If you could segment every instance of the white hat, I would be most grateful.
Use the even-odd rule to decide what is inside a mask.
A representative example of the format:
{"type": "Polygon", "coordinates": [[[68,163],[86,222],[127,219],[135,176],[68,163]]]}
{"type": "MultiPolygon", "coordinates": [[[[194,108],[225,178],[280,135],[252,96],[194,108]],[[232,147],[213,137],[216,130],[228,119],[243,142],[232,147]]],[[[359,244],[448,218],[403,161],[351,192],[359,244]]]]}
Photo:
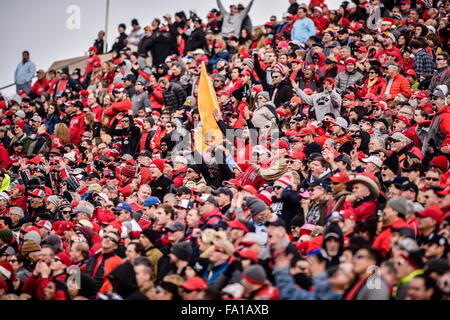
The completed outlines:
{"type": "Polygon", "coordinates": [[[0,192],[0,200],[6,200],[8,203],[10,200],[10,199],[9,195],[5,192],[0,192]]]}
{"type": "Polygon", "coordinates": [[[381,168],[382,166],[382,162],[380,158],[375,156],[371,156],[365,159],[362,159],[363,162],[368,163],[370,162],[374,164],[378,167],[381,168]]]}
{"type": "Polygon", "coordinates": [[[198,54],[204,55],[205,53],[203,49],[199,48],[197,48],[194,52],[193,50],[193,55],[198,54]]]}

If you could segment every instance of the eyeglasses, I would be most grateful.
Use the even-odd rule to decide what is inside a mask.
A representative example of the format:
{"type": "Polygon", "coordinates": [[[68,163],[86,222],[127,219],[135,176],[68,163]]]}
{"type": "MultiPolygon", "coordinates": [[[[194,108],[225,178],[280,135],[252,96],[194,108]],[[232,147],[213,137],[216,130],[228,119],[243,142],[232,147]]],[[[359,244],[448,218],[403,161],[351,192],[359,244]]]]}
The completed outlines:
{"type": "Polygon", "coordinates": [[[428,181],[436,181],[434,182],[441,180],[439,178],[431,177],[426,177],[425,179],[428,181]]]}

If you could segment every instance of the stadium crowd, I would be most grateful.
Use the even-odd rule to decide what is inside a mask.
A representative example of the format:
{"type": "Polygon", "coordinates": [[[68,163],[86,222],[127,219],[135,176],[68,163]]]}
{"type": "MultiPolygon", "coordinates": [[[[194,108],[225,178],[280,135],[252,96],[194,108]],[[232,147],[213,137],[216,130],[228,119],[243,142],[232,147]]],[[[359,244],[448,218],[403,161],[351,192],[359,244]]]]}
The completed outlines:
{"type": "Polygon", "coordinates": [[[253,26],[251,19],[253,0],[227,8],[219,1],[203,20],[193,12],[168,14],[144,27],[134,18],[130,31],[123,23],[107,57],[103,30],[90,48],[85,69],[37,70],[26,50],[14,76],[18,94],[12,97],[0,96],[0,299],[65,300],[146,300],[312,300],[438,300],[450,298],[450,172],[450,134],[449,1],[400,0],[344,1],[337,10],[330,10],[322,0],[312,0],[308,5],[290,0],[282,17],[273,16],[262,26],[253,26]],[[199,102],[201,71],[207,70],[217,95],[218,109],[205,115],[199,102]],[[200,135],[209,118],[223,135],[200,135]]]}

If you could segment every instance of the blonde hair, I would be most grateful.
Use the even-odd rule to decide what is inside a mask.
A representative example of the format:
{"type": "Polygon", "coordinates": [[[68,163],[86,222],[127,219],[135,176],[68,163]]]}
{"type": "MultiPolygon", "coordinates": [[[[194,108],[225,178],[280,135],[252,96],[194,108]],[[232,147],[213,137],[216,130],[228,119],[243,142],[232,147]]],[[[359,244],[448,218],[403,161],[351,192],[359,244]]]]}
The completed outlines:
{"type": "Polygon", "coordinates": [[[93,126],[95,122],[95,117],[93,113],[92,112],[88,112],[85,116],[85,118],[87,122],[87,123],[90,127],[94,127],[93,126]]]}
{"type": "Polygon", "coordinates": [[[69,129],[66,124],[62,123],[59,123],[55,125],[54,136],[60,138],[63,143],[65,144],[70,142],[70,134],[69,129]]]}

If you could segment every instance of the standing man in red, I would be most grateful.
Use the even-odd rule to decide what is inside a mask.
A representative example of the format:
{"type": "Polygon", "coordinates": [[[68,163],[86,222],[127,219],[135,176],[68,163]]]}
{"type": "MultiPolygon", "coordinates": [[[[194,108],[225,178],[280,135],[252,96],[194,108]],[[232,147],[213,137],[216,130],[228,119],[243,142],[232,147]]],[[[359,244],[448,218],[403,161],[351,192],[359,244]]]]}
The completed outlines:
{"type": "Polygon", "coordinates": [[[85,114],[83,111],[83,105],[80,101],[76,101],[73,106],[75,109],[75,115],[71,118],[69,126],[70,137],[71,143],[73,143],[76,147],[81,141],[81,136],[85,131],[85,114]]]}

